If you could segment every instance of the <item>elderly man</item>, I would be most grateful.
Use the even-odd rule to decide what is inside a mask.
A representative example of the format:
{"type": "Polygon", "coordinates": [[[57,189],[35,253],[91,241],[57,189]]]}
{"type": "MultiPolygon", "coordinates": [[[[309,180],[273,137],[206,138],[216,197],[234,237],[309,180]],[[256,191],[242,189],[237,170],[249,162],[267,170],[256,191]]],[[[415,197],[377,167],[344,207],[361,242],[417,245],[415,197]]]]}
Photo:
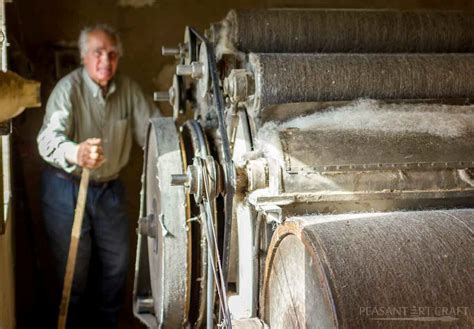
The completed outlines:
{"type": "Polygon", "coordinates": [[[121,304],[129,263],[129,225],[125,207],[125,196],[123,184],[117,179],[120,171],[128,163],[133,133],[139,145],[143,146],[147,123],[154,110],[153,105],[146,100],[138,85],[127,77],[117,73],[117,68],[122,51],[121,42],[116,32],[105,24],[83,29],[79,38],[79,47],[83,65],[59,81],[48,99],[43,125],[37,138],[40,156],[49,164],[42,177],[41,200],[45,226],[54,258],[58,277],[58,296],[60,296],[67,258],[81,169],[86,168],[91,169],[89,188],[77,259],[69,309],[68,325],[74,324],[77,319],[91,318],[92,314],[83,314],[79,311],[88,279],[90,258],[97,260],[99,278],[90,280],[98,285],[93,290],[99,295],[94,297],[94,322],[101,328],[116,328],[117,316],[121,304]]]}

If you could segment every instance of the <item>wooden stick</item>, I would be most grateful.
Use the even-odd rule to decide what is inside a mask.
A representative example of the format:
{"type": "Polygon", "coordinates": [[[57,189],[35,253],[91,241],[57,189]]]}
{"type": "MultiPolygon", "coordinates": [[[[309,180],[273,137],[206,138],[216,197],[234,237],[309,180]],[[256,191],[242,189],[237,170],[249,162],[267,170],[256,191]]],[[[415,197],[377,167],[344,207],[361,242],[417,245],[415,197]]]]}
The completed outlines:
{"type": "Polygon", "coordinates": [[[75,266],[83,219],[87,195],[87,191],[89,182],[89,177],[90,171],[85,167],[82,172],[77,203],[76,205],[69,250],[65,275],[62,294],[62,298],[60,306],[58,322],[58,329],[64,329],[66,325],[68,309],[72,284],[74,276],[75,266]]]}

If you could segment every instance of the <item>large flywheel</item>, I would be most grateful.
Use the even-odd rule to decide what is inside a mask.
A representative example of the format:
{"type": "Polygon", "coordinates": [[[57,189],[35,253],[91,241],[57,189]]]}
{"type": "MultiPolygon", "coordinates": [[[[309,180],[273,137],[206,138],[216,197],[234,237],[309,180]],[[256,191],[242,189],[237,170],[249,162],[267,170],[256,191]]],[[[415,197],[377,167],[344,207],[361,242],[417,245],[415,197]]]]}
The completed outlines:
{"type": "Polygon", "coordinates": [[[142,204],[138,243],[134,296],[135,313],[148,327],[160,327],[164,326],[172,328],[185,327],[199,328],[209,322],[212,327],[215,322],[215,279],[212,264],[216,265],[217,254],[214,239],[211,247],[208,242],[209,230],[215,233],[217,229],[215,196],[219,175],[217,171],[218,166],[210,155],[209,145],[199,123],[193,120],[186,122],[180,129],[179,134],[172,118],[158,118],[151,121],[147,136],[142,195],[142,204]],[[214,258],[210,258],[209,250],[213,250],[214,258]]]}
{"type": "Polygon", "coordinates": [[[138,317],[150,327],[162,327],[177,328],[186,325],[189,307],[190,281],[190,234],[188,229],[189,213],[187,198],[184,188],[177,187],[171,188],[171,180],[172,174],[183,173],[185,166],[182,156],[179,136],[172,118],[158,118],[151,121],[148,130],[145,157],[142,198],[141,218],[139,224],[139,233],[134,297],[135,311],[138,317]]]}

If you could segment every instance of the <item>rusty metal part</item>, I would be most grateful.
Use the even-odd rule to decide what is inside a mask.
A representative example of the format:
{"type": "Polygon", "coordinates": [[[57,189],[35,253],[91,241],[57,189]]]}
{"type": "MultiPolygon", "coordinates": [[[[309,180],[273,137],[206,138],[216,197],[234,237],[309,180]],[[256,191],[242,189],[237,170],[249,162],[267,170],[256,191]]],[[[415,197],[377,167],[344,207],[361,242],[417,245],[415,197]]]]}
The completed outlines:
{"type": "Polygon", "coordinates": [[[470,78],[474,73],[474,55],[468,54],[250,54],[249,58],[255,81],[255,95],[249,104],[257,115],[264,108],[278,104],[317,101],[340,101],[362,98],[383,99],[465,98],[474,97],[474,81],[470,78]]]}
{"type": "Polygon", "coordinates": [[[299,53],[322,52],[326,53],[349,52],[357,53],[386,52],[398,53],[415,52],[474,52],[474,11],[419,11],[328,9],[283,9],[281,10],[232,10],[222,22],[220,28],[214,29],[216,33],[210,38],[217,40],[218,46],[245,52],[280,53],[299,53]]]}
{"type": "Polygon", "coordinates": [[[369,213],[317,216],[303,216],[289,219],[277,229],[271,243],[265,270],[265,281],[261,298],[261,316],[271,327],[346,328],[352,327],[365,328],[419,328],[420,324],[441,325],[447,324],[458,327],[473,327],[474,315],[472,308],[472,267],[474,263],[473,247],[474,209],[469,209],[383,213],[369,213]],[[449,314],[443,311],[450,310],[449,314]]]}

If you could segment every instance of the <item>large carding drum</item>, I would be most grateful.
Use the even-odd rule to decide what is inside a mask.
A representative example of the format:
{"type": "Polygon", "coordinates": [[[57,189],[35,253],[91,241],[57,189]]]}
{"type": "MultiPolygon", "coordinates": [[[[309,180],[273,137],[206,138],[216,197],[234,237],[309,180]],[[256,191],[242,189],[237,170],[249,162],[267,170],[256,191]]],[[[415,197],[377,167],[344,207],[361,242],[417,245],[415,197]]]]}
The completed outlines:
{"type": "Polygon", "coordinates": [[[249,68],[253,73],[255,81],[255,95],[249,99],[249,106],[257,112],[267,107],[279,104],[318,101],[344,101],[362,98],[383,99],[423,99],[468,98],[474,96],[474,55],[470,54],[249,54],[249,68]]]}
{"type": "Polygon", "coordinates": [[[474,281],[472,275],[474,268],[474,209],[459,209],[453,210],[308,216],[291,218],[275,232],[267,259],[264,288],[261,300],[261,317],[273,328],[418,328],[423,327],[452,328],[472,328],[474,324],[473,303],[474,281]]]}
{"type": "Polygon", "coordinates": [[[232,10],[222,22],[219,30],[213,38],[220,48],[245,52],[280,53],[332,53],[341,52],[364,53],[387,52],[395,53],[416,52],[474,52],[474,12],[448,11],[417,11],[371,10],[283,9],[281,10],[232,10]]]}

